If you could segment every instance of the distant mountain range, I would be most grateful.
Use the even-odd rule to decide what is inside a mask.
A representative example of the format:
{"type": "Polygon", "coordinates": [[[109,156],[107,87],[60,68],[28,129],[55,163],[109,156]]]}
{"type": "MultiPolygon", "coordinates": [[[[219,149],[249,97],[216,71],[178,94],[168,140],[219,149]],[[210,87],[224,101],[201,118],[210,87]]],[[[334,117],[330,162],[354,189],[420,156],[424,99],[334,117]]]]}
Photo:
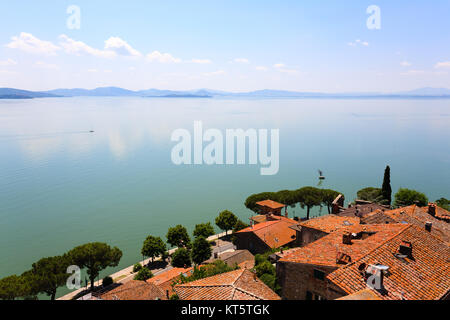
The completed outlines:
{"type": "Polygon", "coordinates": [[[82,96],[99,97],[149,97],[172,98],[202,98],[225,97],[274,98],[403,98],[407,97],[414,98],[450,98],[450,89],[442,88],[423,88],[410,91],[387,93],[372,92],[360,93],[330,93],[308,92],[302,92],[275,90],[263,90],[248,92],[237,93],[205,89],[185,91],[177,91],[152,89],[136,91],[129,90],[117,87],[103,87],[90,90],[78,88],[74,89],[58,89],[47,91],[31,91],[8,88],[0,88],[0,99],[26,99],[56,97],[78,97],[82,96]]]}

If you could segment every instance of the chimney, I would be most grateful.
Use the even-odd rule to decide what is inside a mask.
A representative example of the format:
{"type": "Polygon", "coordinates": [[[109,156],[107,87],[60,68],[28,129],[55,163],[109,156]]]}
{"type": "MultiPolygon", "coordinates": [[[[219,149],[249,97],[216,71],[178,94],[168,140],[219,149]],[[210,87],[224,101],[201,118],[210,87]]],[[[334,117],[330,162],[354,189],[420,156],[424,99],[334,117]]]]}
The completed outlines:
{"type": "Polygon", "coordinates": [[[428,206],[428,212],[431,216],[435,217],[436,215],[436,204],[432,203],[429,203],[428,206]]]}
{"type": "Polygon", "coordinates": [[[410,242],[404,241],[403,240],[401,245],[400,243],[399,252],[402,255],[404,255],[410,258],[412,257],[412,243],[410,242]]]}
{"type": "Polygon", "coordinates": [[[214,259],[218,259],[218,253],[216,252],[214,252],[214,259]]]}
{"type": "Polygon", "coordinates": [[[167,299],[169,299],[170,301],[169,290],[166,290],[166,295],[167,299]]]}
{"type": "Polygon", "coordinates": [[[350,245],[352,244],[352,234],[350,233],[344,233],[343,236],[343,244],[350,245]]]}
{"type": "Polygon", "coordinates": [[[426,222],[425,226],[425,230],[429,232],[433,231],[432,230],[432,224],[433,226],[432,222],[426,222]]]}
{"type": "Polygon", "coordinates": [[[257,280],[257,276],[255,271],[253,274],[253,278],[256,283],[257,280]]]}

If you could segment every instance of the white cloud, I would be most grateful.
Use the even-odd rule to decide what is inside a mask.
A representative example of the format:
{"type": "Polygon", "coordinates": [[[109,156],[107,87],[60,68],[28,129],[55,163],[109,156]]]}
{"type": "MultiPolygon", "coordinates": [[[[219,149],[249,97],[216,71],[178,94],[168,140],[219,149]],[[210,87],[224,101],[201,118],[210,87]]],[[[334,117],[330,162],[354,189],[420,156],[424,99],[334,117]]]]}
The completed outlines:
{"type": "Polygon", "coordinates": [[[9,59],[2,61],[0,61],[0,66],[10,66],[17,65],[17,62],[14,60],[9,58],[9,59]]]}
{"type": "Polygon", "coordinates": [[[274,67],[277,68],[282,68],[286,67],[286,65],[282,63],[281,63],[274,64],[274,67]]]}
{"type": "Polygon", "coordinates": [[[190,62],[198,64],[211,64],[212,62],[211,60],[207,59],[192,59],[190,62]]]}
{"type": "Polygon", "coordinates": [[[233,62],[237,63],[248,64],[250,61],[248,59],[244,58],[237,58],[232,61],[233,62]]]}
{"type": "Polygon", "coordinates": [[[5,46],[12,49],[18,49],[24,51],[28,53],[45,55],[52,56],[56,55],[56,53],[60,48],[52,43],[52,42],[41,40],[29,33],[21,32],[19,36],[13,36],[11,42],[5,46]]]}
{"type": "Polygon", "coordinates": [[[171,54],[167,53],[162,53],[158,51],[152,51],[154,52],[148,54],[147,56],[147,60],[151,62],[168,63],[180,63],[181,61],[181,59],[173,57],[171,54]]]}
{"type": "Polygon", "coordinates": [[[35,67],[41,68],[44,69],[56,70],[60,68],[57,65],[53,64],[46,63],[46,62],[39,61],[35,63],[35,67]]]}
{"type": "Polygon", "coordinates": [[[111,58],[117,55],[114,51],[106,50],[101,50],[93,48],[81,41],[74,40],[63,34],[59,38],[63,41],[59,43],[64,49],[66,53],[71,54],[77,55],[86,54],[98,57],[107,58],[111,58]]]}
{"type": "Polygon", "coordinates": [[[266,71],[269,69],[267,67],[263,66],[257,66],[254,68],[258,71],[266,71]]]}
{"type": "Polygon", "coordinates": [[[407,61],[404,61],[399,64],[404,67],[408,67],[412,65],[411,63],[407,61]]]}
{"type": "Polygon", "coordinates": [[[417,75],[421,75],[427,73],[423,70],[410,70],[408,71],[400,74],[403,75],[410,75],[412,76],[417,75]]]}
{"type": "Polygon", "coordinates": [[[367,41],[363,41],[359,39],[358,39],[353,42],[349,42],[348,44],[349,46],[353,46],[354,47],[359,45],[362,46],[367,46],[365,47],[369,46],[369,43],[367,41]]]}
{"type": "Polygon", "coordinates": [[[450,68],[450,61],[445,61],[447,62],[438,62],[435,66],[436,69],[445,68],[450,68]]]}
{"type": "Polygon", "coordinates": [[[205,76],[210,77],[208,76],[213,76],[222,75],[226,73],[224,70],[218,70],[216,71],[202,74],[205,76]]]}
{"type": "Polygon", "coordinates": [[[104,49],[114,51],[116,54],[124,56],[139,57],[143,55],[138,51],[131,47],[127,42],[122,39],[118,37],[110,37],[109,39],[105,41],[105,45],[104,49]]]}

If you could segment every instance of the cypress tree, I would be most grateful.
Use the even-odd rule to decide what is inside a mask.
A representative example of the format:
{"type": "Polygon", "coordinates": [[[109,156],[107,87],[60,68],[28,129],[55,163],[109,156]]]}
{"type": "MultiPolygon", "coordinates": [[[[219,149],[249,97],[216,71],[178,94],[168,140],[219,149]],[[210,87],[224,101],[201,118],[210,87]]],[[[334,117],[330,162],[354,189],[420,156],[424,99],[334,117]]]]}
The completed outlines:
{"type": "Polygon", "coordinates": [[[383,199],[387,202],[387,204],[391,205],[392,199],[392,190],[390,182],[390,168],[388,165],[385,170],[384,178],[382,188],[382,195],[383,199]]]}

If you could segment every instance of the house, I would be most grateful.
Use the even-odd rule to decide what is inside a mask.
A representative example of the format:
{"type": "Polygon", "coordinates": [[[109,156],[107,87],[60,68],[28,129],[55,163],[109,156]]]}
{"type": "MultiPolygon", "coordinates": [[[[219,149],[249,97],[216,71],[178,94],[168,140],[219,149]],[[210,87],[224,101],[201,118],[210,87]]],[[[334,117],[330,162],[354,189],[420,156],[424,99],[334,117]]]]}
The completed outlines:
{"type": "Polygon", "coordinates": [[[335,214],[344,217],[359,217],[361,218],[377,210],[387,210],[391,209],[389,207],[365,201],[358,200],[357,199],[356,204],[352,205],[347,208],[343,209],[341,209],[337,212],[332,211],[335,214]]]}
{"type": "Polygon", "coordinates": [[[155,285],[162,291],[167,299],[168,299],[175,293],[173,289],[173,285],[182,275],[186,277],[192,274],[194,269],[192,267],[188,268],[173,268],[169,270],[159,274],[145,281],[150,284],[155,285]]]}
{"type": "Polygon", "coordinates": [[[438,206],[434,203],[429,203],[428,207],[424,208],[423,209],[427,211],[427,213],[435,218],[443,221],[449,223],[450,221],[450,211],[446,210],[445,209],[438,206]]]}
{"type": "Polygon", "coordinates": [[[96,300],[167,300],[166,296],[162,290],[155,285],[147,282],[143,281],[130,280],[105,293],[95,296],[96,300]]]}
{"type": "Polygon", "coordinates": [[[272,215],[279,216],[283,215],[281,213],[282,209],[286,207],[286,205],[270,200],[264,200],[266,201],[262,201],[255,203],[257,204],[259,213],[263,215],[272,215]]]}
{"type": "Polygon", "coordinates": [[[382,223],[401,223],[406,224],[406,223],[414,225],[424,230],[426,230],[433,235],[445,242],[450,243],[450,225],[446,222],[435,217],[430,212],[436,212],[437,210],[431,203],[428,207],[421,208],[415,205],[400,208],[392,210],[382,211],[378,210],[361,218],[361,223],[365,224],[382,223]]]}
{"type": "Polygon", "coordinates": [[[254,267],[254,255],[247,250],[237,250],[229,252],[225,252],[212,258],[203,263],[206,264],[213,263],[218,260],[222,260],[226,264],[231,267],[237,265],[242,268],[250,269],[254,267]]]}
{"type": "Polygon", "coordinates": [[[175,290],[180,300],[280,300],[280,297],[259,279],[258,279],[254,273],[246,269],[238,269],[233,271],[194,281],[189,283],[176,285],[175,290]]]}
{"type": "Polygon", "coordinates": [[[295,300],[315,300],[330,299],[327,289],[327,276],[333,272],[346,265],[360,259],[373,250],[409,227],[409,225],[400,224],[378,225],[361,225],[357,224],[340,228],[333,232],[303,247],[289,250],[280,256],[276,266],[277,270],[277,278],[282,288],[282,297],[286,299],[295,300]]]}
{"type": "Polygon", "coordinates": [[[290,228],[290,226],[296,225],[297,221],[280,216],[272,216],[271,220],[254,225],[240,231],[234,234],[235,238],[235,244],[238,250],[248,250],[253,254],[264,253],[272,249],[292,245],[295,241],[297,232],[290,228]]]}
{"type": "Polygon", "coordinates": [[[449,299],[450,287],[450,246],[437,238],[431,235],[422,228],[412,225],[408,225],[395,236],[383,242],[377,247],[360,258],[345,266],[336,270],[327,276],[328,286],[327,298],[334,299],[349,295],[357,295],[363,290],[369,289],[372,295],[376,295],[379,299],[386,300],[440,300],[449,299]]]}
{"type": "Polygon", "coordinates": [[[354,217],[343,217],[332,214],[301,222],[296,225],[289,227],[296,232],[296,246],[304,246],[321,238],[339,229],[354,225],[360,225],[360,218],[354,217]]]}

